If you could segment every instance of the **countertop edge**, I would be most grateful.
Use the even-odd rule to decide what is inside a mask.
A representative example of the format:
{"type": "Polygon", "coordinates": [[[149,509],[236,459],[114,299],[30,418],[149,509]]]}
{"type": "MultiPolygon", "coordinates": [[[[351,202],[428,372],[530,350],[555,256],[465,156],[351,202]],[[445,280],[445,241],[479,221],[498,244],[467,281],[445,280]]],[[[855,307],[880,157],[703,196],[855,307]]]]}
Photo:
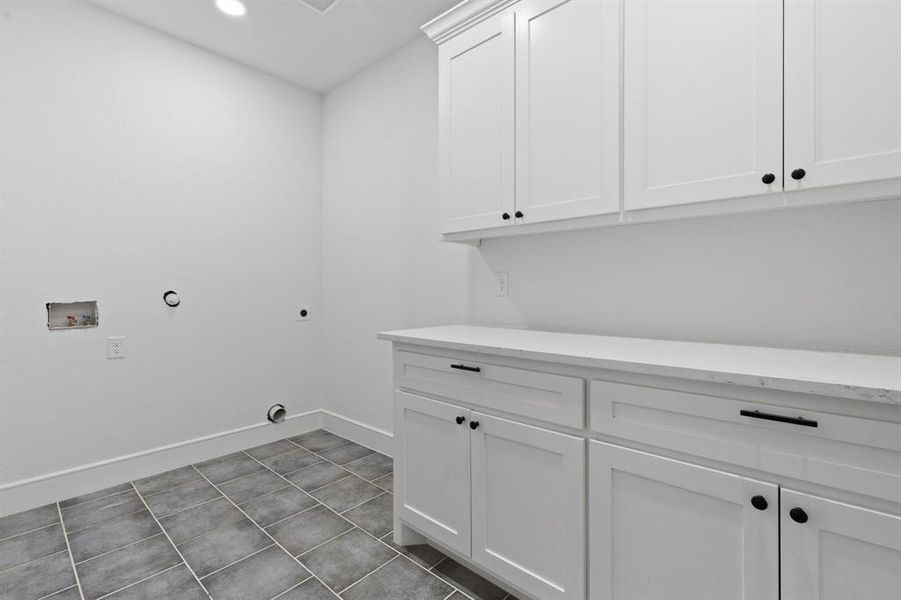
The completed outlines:
{"type": "Polygon", "coordinates": [[[723,371],[699,369],[660,364],[622,361],[584,356],[499,347],[474,343],[465,343],[395,334],[391,332],[379,332],[376,338],[380,340],[419,346],[480,353],[583,367],[597,368],[639,374],[671,377],[689,380],[833,397],[843,399],[901,405],[901,390],[896,390],[769,376],[761,376],[723,371]]]}

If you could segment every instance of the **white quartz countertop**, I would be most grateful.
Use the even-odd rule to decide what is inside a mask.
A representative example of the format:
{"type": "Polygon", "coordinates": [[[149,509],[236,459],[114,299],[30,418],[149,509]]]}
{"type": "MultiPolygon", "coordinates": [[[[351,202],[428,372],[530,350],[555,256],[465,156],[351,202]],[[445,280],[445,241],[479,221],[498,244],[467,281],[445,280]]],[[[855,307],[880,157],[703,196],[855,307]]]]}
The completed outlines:
{"type": "Polygon", "coordinates": [[[901,405],[901,357],[782,349],[760,347],[588,335],[461,325],[380,332],[378,339],[408,344],[628,372],[779,390],[901,405]]]}

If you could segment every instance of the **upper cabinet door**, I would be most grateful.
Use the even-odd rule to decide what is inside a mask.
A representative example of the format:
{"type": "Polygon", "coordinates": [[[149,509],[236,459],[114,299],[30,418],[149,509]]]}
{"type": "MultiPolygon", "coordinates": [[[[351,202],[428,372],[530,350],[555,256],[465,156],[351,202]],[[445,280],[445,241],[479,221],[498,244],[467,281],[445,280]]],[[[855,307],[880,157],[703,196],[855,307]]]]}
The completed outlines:
{"type": "Polygon", "coordinates": [[[901,177],[901,3],[897,0],[785,0],[785,188],[789,190],[901,177]]]}
{"type": "Polygon", "coordinates": [[[585,520],[584,443],[582,439],[479,413],[472,412],[472,451],[472,558],[476,563],[535,597],[545,600],[581,600],[585,598],[585,520]]]}
{"type": "Polygon", "coordinates": [[[755,195],[782,191],[782,0],[625,0],[624,127],[625,209],[630,210],[755,195]],[[761,180],[768,172],[774,175],[774,183],[767,185],[761,180]]]}
{"type": "Polygon", "coordinates": [[[439,46],[439,93],[441,182],[443,219],[442,232],[447,233],[502,226],[513,222],[514,204],[514,123],[515,119],[514,82],[514,14],[510,12],[484,21],[439,46]],[[501,218],[505,212],[509,219],[501,218]]]}
{"type": "Polygon", "coordinates": [[[451,549],[465,556],[470,554],[470,445],[469,410],[395,390],[395,484],[394,514],[451,549]]]}
{"type": "Polygon", "coordinates": [[[591,600],[776,600],[779,596],[779,493],[776,485],[591,440],[589,455],[589,492],[591,600]]]}
{"type": "Polygon", "coordinates": [[[528,0],[516,4],[516,209],[523,214],[518,222],[529,223],[615,212],[619,210],[620,2],[589,0],[528,0]]]}
{"type": "Polygon", "coordinates": [[[874,511],[789,490],[783,488],[781,506],[782,520],[781,531],[782,541],[781,556],[782,600],[897,600],[901,594],[901,517],[874,511]]]}

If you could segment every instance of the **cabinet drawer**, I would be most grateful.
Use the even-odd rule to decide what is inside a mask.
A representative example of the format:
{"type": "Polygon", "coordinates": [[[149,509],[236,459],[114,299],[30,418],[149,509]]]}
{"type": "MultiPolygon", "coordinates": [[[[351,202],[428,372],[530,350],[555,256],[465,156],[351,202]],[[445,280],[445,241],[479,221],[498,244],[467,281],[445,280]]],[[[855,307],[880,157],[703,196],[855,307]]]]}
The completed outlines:
{"type": "Polygon", "coordinates": [[[596,432],[790,477],[858,492],[901,503],[901,424],[780,405],[597,380],[591,382],[591,428],[596,432]]]}
{"type": "Polygon", "coordinates": [[[395,385],[400,388],[414,390],[534,419],[576,428],[584,427],[584,379],[489,364],[479,361],[462,360],[400,351],[395,353],[395,385]]]}

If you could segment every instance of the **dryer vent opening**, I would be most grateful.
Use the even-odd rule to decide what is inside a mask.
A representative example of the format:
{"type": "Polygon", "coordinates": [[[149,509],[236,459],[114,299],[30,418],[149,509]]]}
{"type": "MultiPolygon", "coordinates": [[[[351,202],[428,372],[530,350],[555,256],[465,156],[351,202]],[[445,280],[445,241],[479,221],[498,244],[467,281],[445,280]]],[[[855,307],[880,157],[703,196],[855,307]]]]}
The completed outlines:
{"type": "Polygon", "coordinates": [[[281,404],[275,404],[268,410],[267,417],[270,422],[275,423],[280,423],[284,421],[286,416],[286,411],[285,407],[281,404]]]}

